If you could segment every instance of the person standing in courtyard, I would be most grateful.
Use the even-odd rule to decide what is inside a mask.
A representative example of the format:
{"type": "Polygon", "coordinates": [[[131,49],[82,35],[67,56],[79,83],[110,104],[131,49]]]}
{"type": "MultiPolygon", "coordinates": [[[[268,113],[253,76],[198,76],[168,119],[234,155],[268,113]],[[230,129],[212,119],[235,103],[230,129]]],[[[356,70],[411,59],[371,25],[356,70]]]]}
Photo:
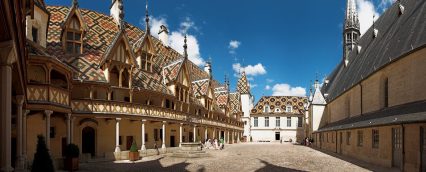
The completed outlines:
{"type": "Polygon", "coordinates": [[[222,137],[220,140],[220,150],[224,149],[224,139],[222,137]]]}

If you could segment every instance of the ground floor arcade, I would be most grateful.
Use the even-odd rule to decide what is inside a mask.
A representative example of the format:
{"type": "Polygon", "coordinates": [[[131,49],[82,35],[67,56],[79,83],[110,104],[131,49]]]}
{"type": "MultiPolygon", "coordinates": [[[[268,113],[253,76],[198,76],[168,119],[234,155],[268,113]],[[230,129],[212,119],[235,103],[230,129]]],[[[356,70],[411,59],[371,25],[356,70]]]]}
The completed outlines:
{"type": "Polygon", "coordinates": [[[203,141],[208,138],[223,138],[226,144],[231,144],[239,142],[243,131],[229,128],[199,124],[185,121],[177,121],[158,118],[143,118],[139,116],[109,115],[114,117],[95,115],[82,115],[61,113],[48,110],[40,111],[32,111],[24,110],[22,120],[22,138],[18,137],[19,131],[13,129],[12,142],[22,141],[22,148],[13,144],[12,153],[12,159],[17,159],[16,163],[21,163],[25,166],[30,165],[36,151],[37,141],[37,135],[42,135],[47,136],[46,143],[58,169],[62,166],[62,160],[64,149],[68,143],[73,143],[79,146],[82,160],[99,159],[111,160],[118,159],[126,159],[127,157],[123,156],[130,148],[134,141],[140,150],[141,155],[148,155],[143,153],[154,149],[164,153],[178,147],[183,142],[194,142],[203,141]],[[22,155],[19,159],[15,150],[20,149],[22,155]]]}
{"type": "Polygon", "coordinates": [[[314,143],[313,142],[314,147],[324,150],[331,151],[346,156],[385,167],[391,167],[397,169],[403,169],[403,171],[426,171],[426,123],[412,123],[408,124],[389,125],[365,128],[359,128],[343,130],[335,130],[313,133],[314,143]]]}

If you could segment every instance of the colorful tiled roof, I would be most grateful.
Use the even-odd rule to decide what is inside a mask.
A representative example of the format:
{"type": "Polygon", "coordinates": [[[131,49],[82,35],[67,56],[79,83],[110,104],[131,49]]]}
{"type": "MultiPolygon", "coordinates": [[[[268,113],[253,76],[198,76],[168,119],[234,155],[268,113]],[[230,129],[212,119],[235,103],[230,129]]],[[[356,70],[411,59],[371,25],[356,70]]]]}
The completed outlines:
{"type": "MultiPolygon", "coordinates": [[[[66,54],[63,47],[61,38],[63,33],[63,25],[71,9],[63,6],[48,6],[47,9],[51,14],[48,28],[46,52],[50,55],[56,57],[68,65],[76,71],[72,78],[83,81],[100,82],[108,82],[101,67],[106,55],[111,48],[111,46],[117,38],[121,31],[112,17],[104,14],[89,10],[83,9],[78,9],[81,17],[87,29],[83,35],[83,52],[79,55],[74,55],[66,54]]],[[[181,54],[169,47],[164,46],[161,41],[151,35],[146,35],[143,30],[128,23],[124,22],[124,35],[129,43],[130,47],[133,47],[133,52],[137,52],[137,48],[141,46],[146,36],[149,36],[155,50],[155,55],[152,73],[143,72],[138,68],[134,68],[133,74],[133,87],[137,89],[148,89],[168,93],[169,92],[164,84],[176,79],[178,75],[183,62],[186,62],[191,81],[197,81],[209,78],[209,74],[189,60],[183,61],[181,54]]],[[[196,82],[195,86],[192,91],[196,95],[206,95],[209,82],[196,82]]],[[[213,81],[217,86],[221,85],[217,81],[213,81]]]]}
{"type": "Polygon", "coordinates": [[[233,114],[242,112],[241,111],[241,105],[240,96],[238,92],[234,92],[236,93],[231,93],[229,94],[230,108],[230,112],[233,114]]]}
{"type": "MultiPolygon", "coordinates": [[[[215,94],[216,103],[219,107],[223,108],[227,106],[228,102],[229,95],[227,89],[226,91],[222,91],[222,90],[217,91],[218,88],[216,88],[215,91],[214,96],[215,94]]],[[[218,87],[221,88],[223,87],[218,87]]]]}
{"type": "Polygon", "coordinates": [[[183,65],[184,59],[182,58],[176,61],[172,62],[173,63],[166,65],[168,66],[163,67],[162,73],[163,75],[163,77],[165,80],[166,85],[167,83],[175,81],[178,77],[180,71],[183,65]]]}
{"type": "Polygon", "coordinates": [[[195,96],[205,96],[209,93],[208,92],[210,81],[209,79],[202,79],[204,80],[200,80],[192,82],[192,86],[193,92],[195,96]]]}
{"type": "Polygon", "coordinates": [[[241,94],[250,94],[250,89],[247,78],[246,79],[246,75],[245,72],[242,72],[241,77],[238,81],[237,86],[237,91],[241,94]]]}
{"type": "Polygon", "coordinates": [[[258,102],[251,111],[251,114],[264,114],[264,108],[267,104],[270,108],[270,112],[268,113],[272,113],[287,114],[286,109],[287,105],[292,107],[292,113],[289,114],[304,114],[304,104],[308,102],[306,97],[288,96],[263,96],[258,102]],[[276,110],[278,109],[279,111],[276,110]]]}

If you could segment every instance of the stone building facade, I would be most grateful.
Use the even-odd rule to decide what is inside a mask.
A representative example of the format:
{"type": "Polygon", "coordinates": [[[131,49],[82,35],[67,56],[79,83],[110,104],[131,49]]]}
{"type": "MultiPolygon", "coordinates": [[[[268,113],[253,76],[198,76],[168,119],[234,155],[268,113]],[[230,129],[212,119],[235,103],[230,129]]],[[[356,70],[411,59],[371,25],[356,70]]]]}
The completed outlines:
{"type": "Polygon", "coordinates": [[[285,96],[265,96],[260,98],[258,102],[251,111],[250,118],[251,123],[251,127],[250,131],[251,133],[252,141],[257,142],[269,142],[273,141],[294,142],[302,142],[305,136],[304,129],[305,106],[307,103],[307,97],[285,96]]]}
{"type": "MultiPolygon", "coordinates": [[[[309,103],[309,117],[313,122],[309,129],[308,135],[314,139],[314,146],[321,149],[331,151],[382,166],[398,168],[404,171],[426,171],[426,134],[425,130],[426,124],[426,94],[424,90],[426,82],[426,33],[425,16],[426,2],[422,0],[402,0],[396,2],[383,13],[368,31],[361,36],[356,38],[352,48],[333,71],[326,79],[321,89],[317,87],[309,103]]],[[[356,11],[353,0],[348,0],[348,6],[345,27],[360,24],[347,21],[353,18],[357,18],[356,13],[351,13],[348,18],[349,11],[356,11]]],[[[351,27],[352,30],[358,27],[351,27]]]]}
{"type": "Polygon", "coordinates": [[[16,1],[1,1],[2,22],[7,21],[8,30],[1,30],[1,102],[1,139],[7,142],[1,146],[1,171],[12,171],[12,167],[19,170],[29,167],[36,149],[37,135],[41,134],[47,137],[46,143],[58,169],[61,165],[65,145],[72,143],[77,144],[80,148],[83,162],[92,158],[113,159],[127,159],[128,151],[134,141],[140,149],[141,156],[149,155],[157,147],[161,153],[173,151],[180,143],[201,141],[210,138],[224,138],[225,142],[230,144],[239,142],[243,132],[241,92],[230,92],[228,80],[222,84],[213,78],[211,68],[212,62],[208,62],[203,70],[188,59],[186,37],[184,43],[184,54],[179,53],[168,45],[168,32],[166,26],[161,26],[158,40],[149,29],[149,14],[147,8],[145,20],[147,27],[143,30],[124,21],[124,6],[122,0],[112,0],[110,16],[92,10],[80,9],[77,0],[70,2],[70,6],[50,6],[42,0],[16,1]],[[23,23],[12,23],[20,20],[23,23]]]}

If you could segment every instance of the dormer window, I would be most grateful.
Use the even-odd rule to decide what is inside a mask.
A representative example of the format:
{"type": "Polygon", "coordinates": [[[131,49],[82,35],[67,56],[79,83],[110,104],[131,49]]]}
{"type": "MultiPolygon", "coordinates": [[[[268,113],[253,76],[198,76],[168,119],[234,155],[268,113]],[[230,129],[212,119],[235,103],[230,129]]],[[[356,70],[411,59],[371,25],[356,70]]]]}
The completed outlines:
{"type": "Polygon", "coordinates": [[[264,113],[265,111],[265,113],[269,113],[270,112],[270,108],[269,105],[265,105],[264,113]]]}
{"type": "Polygon", "coordinates": [[[142,70],[149,71],[147,72],[152,72],[153,56],[153,55],[144,52],[143,54],[142,52],[141,61],[141,66],[142,70]]]}
{"type": "Polygon", "coordinates": [[[79,20],[74,16],[70,22],[69,25],[66,30],[65,41],[65,43],[66,53],[71,54],[81,54],[82,50],[82,31],[81,29],[79,20]]]}
{"type": "Polygon", "coordinates": [[[291,113],[292,111],[292,107],[291,106],[287,106],[286,108],[286,112],[287,112],[291,113]]]}

